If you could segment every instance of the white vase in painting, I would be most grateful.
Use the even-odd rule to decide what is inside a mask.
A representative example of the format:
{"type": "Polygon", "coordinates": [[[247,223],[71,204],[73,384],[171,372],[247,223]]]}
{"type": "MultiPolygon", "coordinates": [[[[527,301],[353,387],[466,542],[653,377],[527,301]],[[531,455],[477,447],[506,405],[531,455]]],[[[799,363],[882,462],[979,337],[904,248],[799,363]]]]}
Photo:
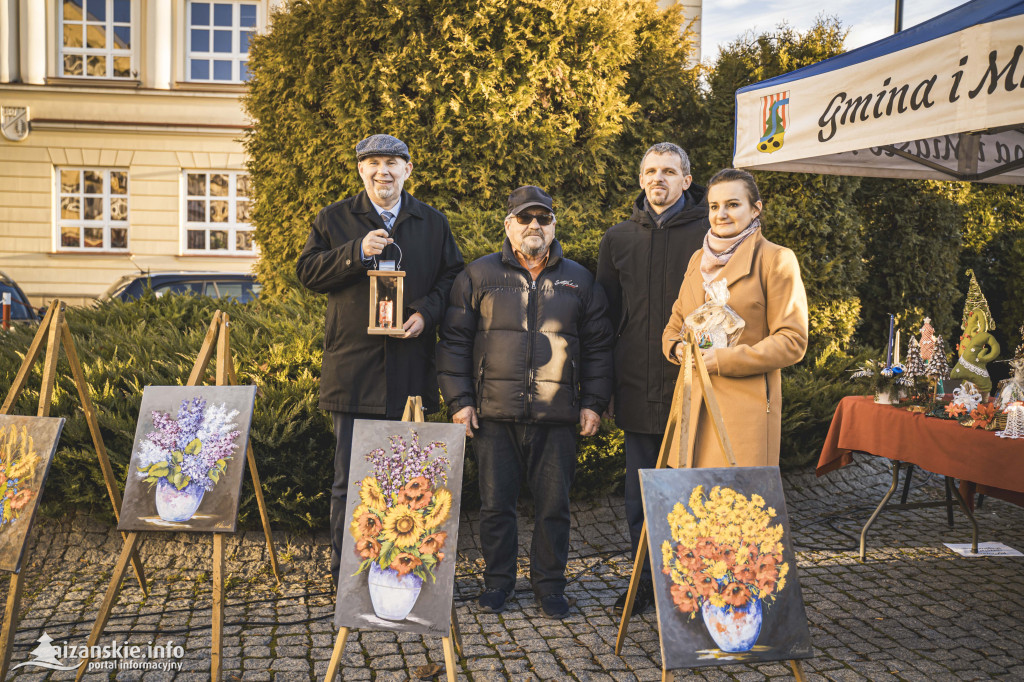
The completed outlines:
{"type": "Polygon", "coordinates": [[[196,512],[206,491],[200,486],[191,484],[179,490],[165,478],[160,478],[156,485],[156,490],[154,499],[158,515],[165,521],[182,523],[190,520],[196,512]]]}
{"type": "Polygon", "coordinates": [[[411,573],[399,577],[397,570],[389,568],[382,569],[375,560],[370,566],[368,578],[369,592],[374,611],[379,618],[396,621],[404,620],[412,610],[419,596],[423,582],[422,578],[411,573]]]}

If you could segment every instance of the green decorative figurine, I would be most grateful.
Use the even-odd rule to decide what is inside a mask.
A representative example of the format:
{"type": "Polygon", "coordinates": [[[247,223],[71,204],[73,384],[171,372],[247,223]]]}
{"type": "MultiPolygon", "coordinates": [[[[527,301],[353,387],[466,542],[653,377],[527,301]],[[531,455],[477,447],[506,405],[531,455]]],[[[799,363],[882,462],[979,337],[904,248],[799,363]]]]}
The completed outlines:
{"type": "Polygon", "coordinates": [[[960,356],[949,377],[964,379],[975,384],[980,392],[987,394],[992,390],[992,382],[985,366],[999,356],[1000,345],[989,332],[996,327],[987,303],[972,270],[968,270],[971,279],[964,312],[963,333],[958,349],[960,356]]]}

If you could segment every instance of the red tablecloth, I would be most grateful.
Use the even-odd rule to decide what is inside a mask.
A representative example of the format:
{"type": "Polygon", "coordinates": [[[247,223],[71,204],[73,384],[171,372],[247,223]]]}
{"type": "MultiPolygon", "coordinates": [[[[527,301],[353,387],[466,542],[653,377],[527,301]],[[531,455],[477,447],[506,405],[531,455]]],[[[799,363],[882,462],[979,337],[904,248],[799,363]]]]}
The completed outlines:
{"type": "Polygon", "coordinates": [[[851,463],[853,450],[914,464],[928,471],[977,484],[976,492],[987,494],[1024,504],[1024,439],[1004,439],[984,430],[966,428],[953,421],[927,417],[898,407],[876,404],[871,397],[854,396],[843,398],[836,410],[816,470],[818,477],[851,463]]]}

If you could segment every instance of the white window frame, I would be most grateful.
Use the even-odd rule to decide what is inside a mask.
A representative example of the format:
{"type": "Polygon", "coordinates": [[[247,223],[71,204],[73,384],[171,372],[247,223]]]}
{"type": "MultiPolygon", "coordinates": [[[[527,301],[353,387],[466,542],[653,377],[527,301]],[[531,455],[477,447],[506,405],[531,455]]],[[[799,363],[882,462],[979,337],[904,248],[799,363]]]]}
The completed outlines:
{"type": "Polygon", "coordinates": [[[131,181],[128,168],[79,166],[57,166],[55,170],[55,251],[64,252],[89,253],[111,252],[126,253],[130,252],[131,244],[130,218],[131,214],[131,181]],[[73,196],[80,197],[79,215],[84,216],[85,196],[102,198],[102,216],[101,220],[65,219],[62,212],[63,198],[73,196]],[[83,172],[103,173],[103,186],[101,194],[84,194],[85,182],[83,172]],[[63,192],[62,183],[62,172],[79,172],[79,192],[72,194],[63,192]],[[84,245],[84,232],[85,228],[99,228],[103,230],[103,245],[99,247],[89,247],[84,245]],[[111,220],[111,199],[124,197],[127,203],[125,220],[111,220]],[[126,190],[124,194],[112,194],[111,189],[111,174],[116,172],[125,174],[126,190]],[[79,229],[79,246],[64,246],[62,230],[66,227],[74,227],[79,229]],[[111,229],[122,228],[126,230],[126,243],[124,247],[111,247],[111,229]]]}
{"type": "MultiPolygon", "coordinates": [[[[118,49],[113,47],[91,48],[87,46],[88,38],[87,32],[83,32],[81,47],[64,47],[65,8],[64,0],[56,0],[58,19],[56,29],[57,62],[54,72],[56,77],[86,80],[96,80],[103,79],[127,81],[139,80],[138,67],[139,19],[140,9],[138,0],[129,0],[130,12],[129,33],[130,47],[126,49],[118,49]],[[82,75],[65,74],[64,65],[65,56],[77,56],[82,57],[82,75]],[[89,75],[87,65],[89,56],[100,56],[104,58],[106,67],[104,75],[89,75]],[[129,75],[125,76],[114,75],[114,57],[128,57],[130,61],[129,75]]],[[[109,46],[115,41],[114,0],[105,0],[106,17],[102,24],[109,46]]],[[[85,16],[89,0],[82,0],[83,18],[81,22],[68,22],[88,25],[85,16]]],[[[123,22],[117,22],[118,27],[124,26],[123,22]]]]}
{"type": "Polygon", "coordinates": [[[185,61],[184,82],[242,84],[248,79],[241,79],[241,64],[249,62],[249,52],[240,50],[241,36],[242,32],[251,32],[254,36],[261,28],[262,2],[251,0],[187,0],[185,4],[185,61]],[[209,43],[206,51],[193,50],[193,5],[197,3],[209,5],[209,24],[194,30],[207,30],[209,43]],[[215,27],[214,22],[214,5],[232,5],[232,22],[230,27],[215,27]],[[231,34],[231,52],[214,52],[214,32],[218,30],[229,30],[231,34]],[[231,79],[218,79],[214,77],[214,61],[229,61],[231,65],[231,79]],[[209,64],[208,78],[197,78],[192,75],[192,59],[206,60],[209,64]],[[255,23],[251,26],[241,27],[241,9],[243,5],[255,7],[256,12],[255,23]]]}
{"type": "Polygon", "coordinates": [[[252,239],[252,250],[237,249],[236,236],[238,232],[254,232],[255,226],[250,222],[238,222],[237,217],[237,207],[240,199],[249,203],[251,216],[252,197],[239,197],[237,193],[238,176],[249,176],[248,170],[201,169],[182,169],[181,181],[182,187],[182,202],[181,206],[182,224],[180,250],[182,255],[258,256],[257,247],[252,239]],[[228,222],[215,223],[209,220],[201,221],[193,221],[189,219],[189,200],[203,200],[205,204],[204,214],[209,218],[210,212],[209,201],[226,200],[228,204],[228,222]],[[210,177],[214,175],[228,175],[228,194],[224,196],[211,195],[210,177]],[[190,174],[205,175],[205,195],[190,195],[189,190],[188,178],[190,174]],[[210,238],[210,231],[228,231],[228,249],[213,249],[209,248],[210,238]],[[202,230],[206,232],[205,248],[199,249],[189,248],[188,241],[189,230],[202,230]]]}

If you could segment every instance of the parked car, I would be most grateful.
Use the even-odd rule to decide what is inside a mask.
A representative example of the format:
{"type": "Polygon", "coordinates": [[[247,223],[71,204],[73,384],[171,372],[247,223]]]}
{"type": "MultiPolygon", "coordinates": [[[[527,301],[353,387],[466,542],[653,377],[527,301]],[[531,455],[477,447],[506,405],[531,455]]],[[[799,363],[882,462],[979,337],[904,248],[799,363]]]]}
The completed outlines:
{"type": "Polygon", "coordinates": [[[0,300],[4,293],[11,293],[11,307],[10,320],[17,322],[26,322],[31,323],[40,321],[41,317],[36,309],[33,308],[27,297],[14,280],[0,270],[0,300]]]}
{"type": "Polygon", "coordinates": [[[256,299],[261,289],[253,274],[226,272],[181,272],[155,272],[126,275],[121,278],[100,297],[101,301],[115,298],[124,301],[131,301],[141,297],[146,288],[151,288],[157,297],[170,293],[204,295],[216,298],[227,298],[246,303],[256,299]]]}

